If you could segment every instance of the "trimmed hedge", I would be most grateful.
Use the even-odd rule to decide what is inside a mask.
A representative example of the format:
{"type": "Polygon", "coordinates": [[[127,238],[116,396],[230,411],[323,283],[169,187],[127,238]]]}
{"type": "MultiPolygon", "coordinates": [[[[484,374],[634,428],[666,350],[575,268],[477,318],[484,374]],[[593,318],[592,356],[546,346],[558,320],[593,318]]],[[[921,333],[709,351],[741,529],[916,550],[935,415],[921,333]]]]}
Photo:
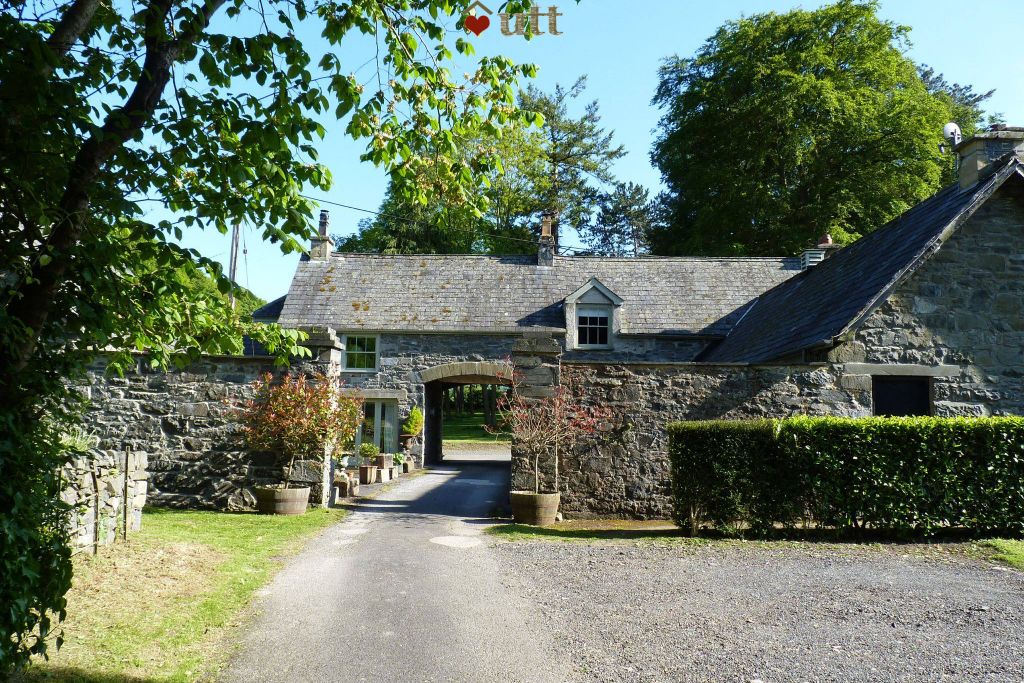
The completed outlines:
{"type": "Polygon", "coordinates": [[[674,423],[668,426],[675,522],[694,533],[705,523],[720,528],[743,528],[761,534],[780,525],[791,528],[802,522],[833,529],[875,529],[929,533],[942,528],[963,528],[979,532],[1024,533],[1024,418],[830,418],[799,417],[768,421],[707,421],[674,423]]]}

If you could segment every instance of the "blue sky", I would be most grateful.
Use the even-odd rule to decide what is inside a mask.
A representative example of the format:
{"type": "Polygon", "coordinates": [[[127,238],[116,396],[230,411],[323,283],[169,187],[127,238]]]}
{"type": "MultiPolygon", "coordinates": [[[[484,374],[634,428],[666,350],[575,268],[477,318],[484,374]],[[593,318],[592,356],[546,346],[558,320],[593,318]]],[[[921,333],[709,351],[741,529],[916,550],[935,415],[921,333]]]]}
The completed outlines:
{"type": "MultiPolygon", "coordinates": [[[[598,100],[605,125],[630,152],[615,167],[619,179],[637,182],[657,191],[661,179],[647,158],[659,112],[649,104],[657,83],[659,61],[670,54],[691,55],[725,21],[753,13],[815,7],[821,4],[760,0],[719,0],[715,2],[692,2],[680,0],[584,0],[578,5],[572,0],[539,3],[543,11],[550,5],[558,6],[560,36],[541,35],[530,41],[500,35],[495,24],[474,41],[480,55],[503,54],[519,62],[531,62],[540,66],[536,84],[546,90],[556,83],[571,84],[579,75],[588,74],[587,100],[598,100]]],[[[979,93],[995,88],[997,93],[985,104],[988,112],[1001,112],[1010,125],[1024,125],[1024,67],[1016,49],[1024,8],[1022,0],[981,0],[971,3],[934,0],[882,0],[881,16],[912,28],[909,56],[942,72],[950,81],[972,85],[979,93]]],[[[363,146],[345,137],[342,124],[325,122],[329,134],[321,144],[321,159],[333,172],[334,188],[317,196],[342,203],[376,210],[386,187],[385,172],[358,160],[363,146]]],[[[261,243],[253,225],[244,232],[247,255],[239,264],[238,282],[268,300],[286,293],[298,256],[283,256],[275,246],[261,243]]],[[[186,235],[185,243],[227,264],[230,237],[212,233],[186,235]]],[[[368,214],[327,206],[331,211],[332,233],[354,233],[358,220],[368,214]]],[[[356,68],[372,55],[368,43],[348,45],[340,57],[356,68]]],[[[318,30],[311,27],[304,39],[318,41],[318,30]]],[[[485,4],[496,10],[501,0],[492,0],[485,4]]]]}

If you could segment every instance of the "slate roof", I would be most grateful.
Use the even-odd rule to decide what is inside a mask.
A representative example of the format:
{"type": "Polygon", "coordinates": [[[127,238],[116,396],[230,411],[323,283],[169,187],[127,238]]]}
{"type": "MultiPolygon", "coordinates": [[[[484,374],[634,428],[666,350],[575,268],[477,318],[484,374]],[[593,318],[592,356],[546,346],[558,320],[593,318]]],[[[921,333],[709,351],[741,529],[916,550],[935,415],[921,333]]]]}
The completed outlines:
{"type": "Polygon", "coordinates": [[[251,316],[254,321],[261,322],[269,322],[278,320],[284,305],[286,295],[274,300],[253,311],[251,316]]]}
{"type": "Polygon", "coordinates": [[[912,208],[899,217],[837,252],[821,263],[762,294],[723,341],[708,350],[698,360],[711,362],[762,362],[776,359],[807,349],[831,344],[835,338],[856,327],[887,298],[894,288],[932,253],[1009,177],[1024,174],[1024,163],[1012,155],[996,163],[993,174],[964,190],[956,183],[912,208]]]}
{"type": "Polygon", "coordinates": [[[300,261],[278,320],[285,326],[328,326],[339,330],[511,332],[529,328],[565,329],[562,300],[594,276],[624,300],[619,310],[622,334],[644,334],[725,336],[753,298],[799,272],[799,258],[647,258],[555,257],[553,267],[536,266],[536,256],[402,255],[333,254],[329,259],[300,261]]]}

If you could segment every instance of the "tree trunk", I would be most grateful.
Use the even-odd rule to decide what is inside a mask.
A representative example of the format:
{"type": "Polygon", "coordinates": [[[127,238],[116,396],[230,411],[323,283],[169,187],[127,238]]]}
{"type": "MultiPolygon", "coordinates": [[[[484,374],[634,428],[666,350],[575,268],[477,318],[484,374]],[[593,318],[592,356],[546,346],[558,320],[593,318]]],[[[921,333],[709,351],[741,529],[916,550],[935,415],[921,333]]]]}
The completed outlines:
{"type": "MultiPolygon", "coordinates": [[[[10,345],[11,353],[0,372],[0,405],[9,406],[17,400],[18,377],[35,352],[41,332],[48,321],[59,289],[71,273],[72,250],[80,240],[90,209],[90,193],[103,167],[126,141],[136,135],[152,117],[171,75],[171,69],[183,47],[191,43],[208,24],[210,17],[225,0],[208,0],[198,12],[196,22],[173,40],[168,36],[166,26],[172,0],[156,0],[145,10],[146,52],[139,79],[124,105],[107,116],[101,129],[84,141],[73,161],[63,195],[54,213],[56,217],[46,244],[41,248],[51,259],[45,263],[37,257],[30,271],[30,277],[14,288],[14,295],[7,312],[12,322],[23,327],[25,333],[20,341],[10,345]]],[[[60,37],[55,49],[70,49],[64,44],[75,37],[73,30],[60,37]]],[[[68,22],[82,31],[82,16],[67,16],[68,22]]],[[[88,13],[88,2],[72,6],[69,12],[88,13]]]]}

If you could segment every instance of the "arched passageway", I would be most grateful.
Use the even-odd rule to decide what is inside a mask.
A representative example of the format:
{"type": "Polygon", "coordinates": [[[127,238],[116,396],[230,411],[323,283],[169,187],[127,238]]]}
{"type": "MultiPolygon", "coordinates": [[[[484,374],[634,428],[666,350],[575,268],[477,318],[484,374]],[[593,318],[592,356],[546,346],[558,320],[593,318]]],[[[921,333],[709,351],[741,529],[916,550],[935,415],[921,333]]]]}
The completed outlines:
{"type": "Polygon", "coordinates": [[[507,386],[511,384],[511,368],[508,364],[493,362],[463,362],[437,366],[421,372],[421,379],[424,385],[425,416],[424,435],[424,463],[429,464],[438,464],[443,461],[444,407],[444,395],[447,388],[460,385],[507,386]]]}

